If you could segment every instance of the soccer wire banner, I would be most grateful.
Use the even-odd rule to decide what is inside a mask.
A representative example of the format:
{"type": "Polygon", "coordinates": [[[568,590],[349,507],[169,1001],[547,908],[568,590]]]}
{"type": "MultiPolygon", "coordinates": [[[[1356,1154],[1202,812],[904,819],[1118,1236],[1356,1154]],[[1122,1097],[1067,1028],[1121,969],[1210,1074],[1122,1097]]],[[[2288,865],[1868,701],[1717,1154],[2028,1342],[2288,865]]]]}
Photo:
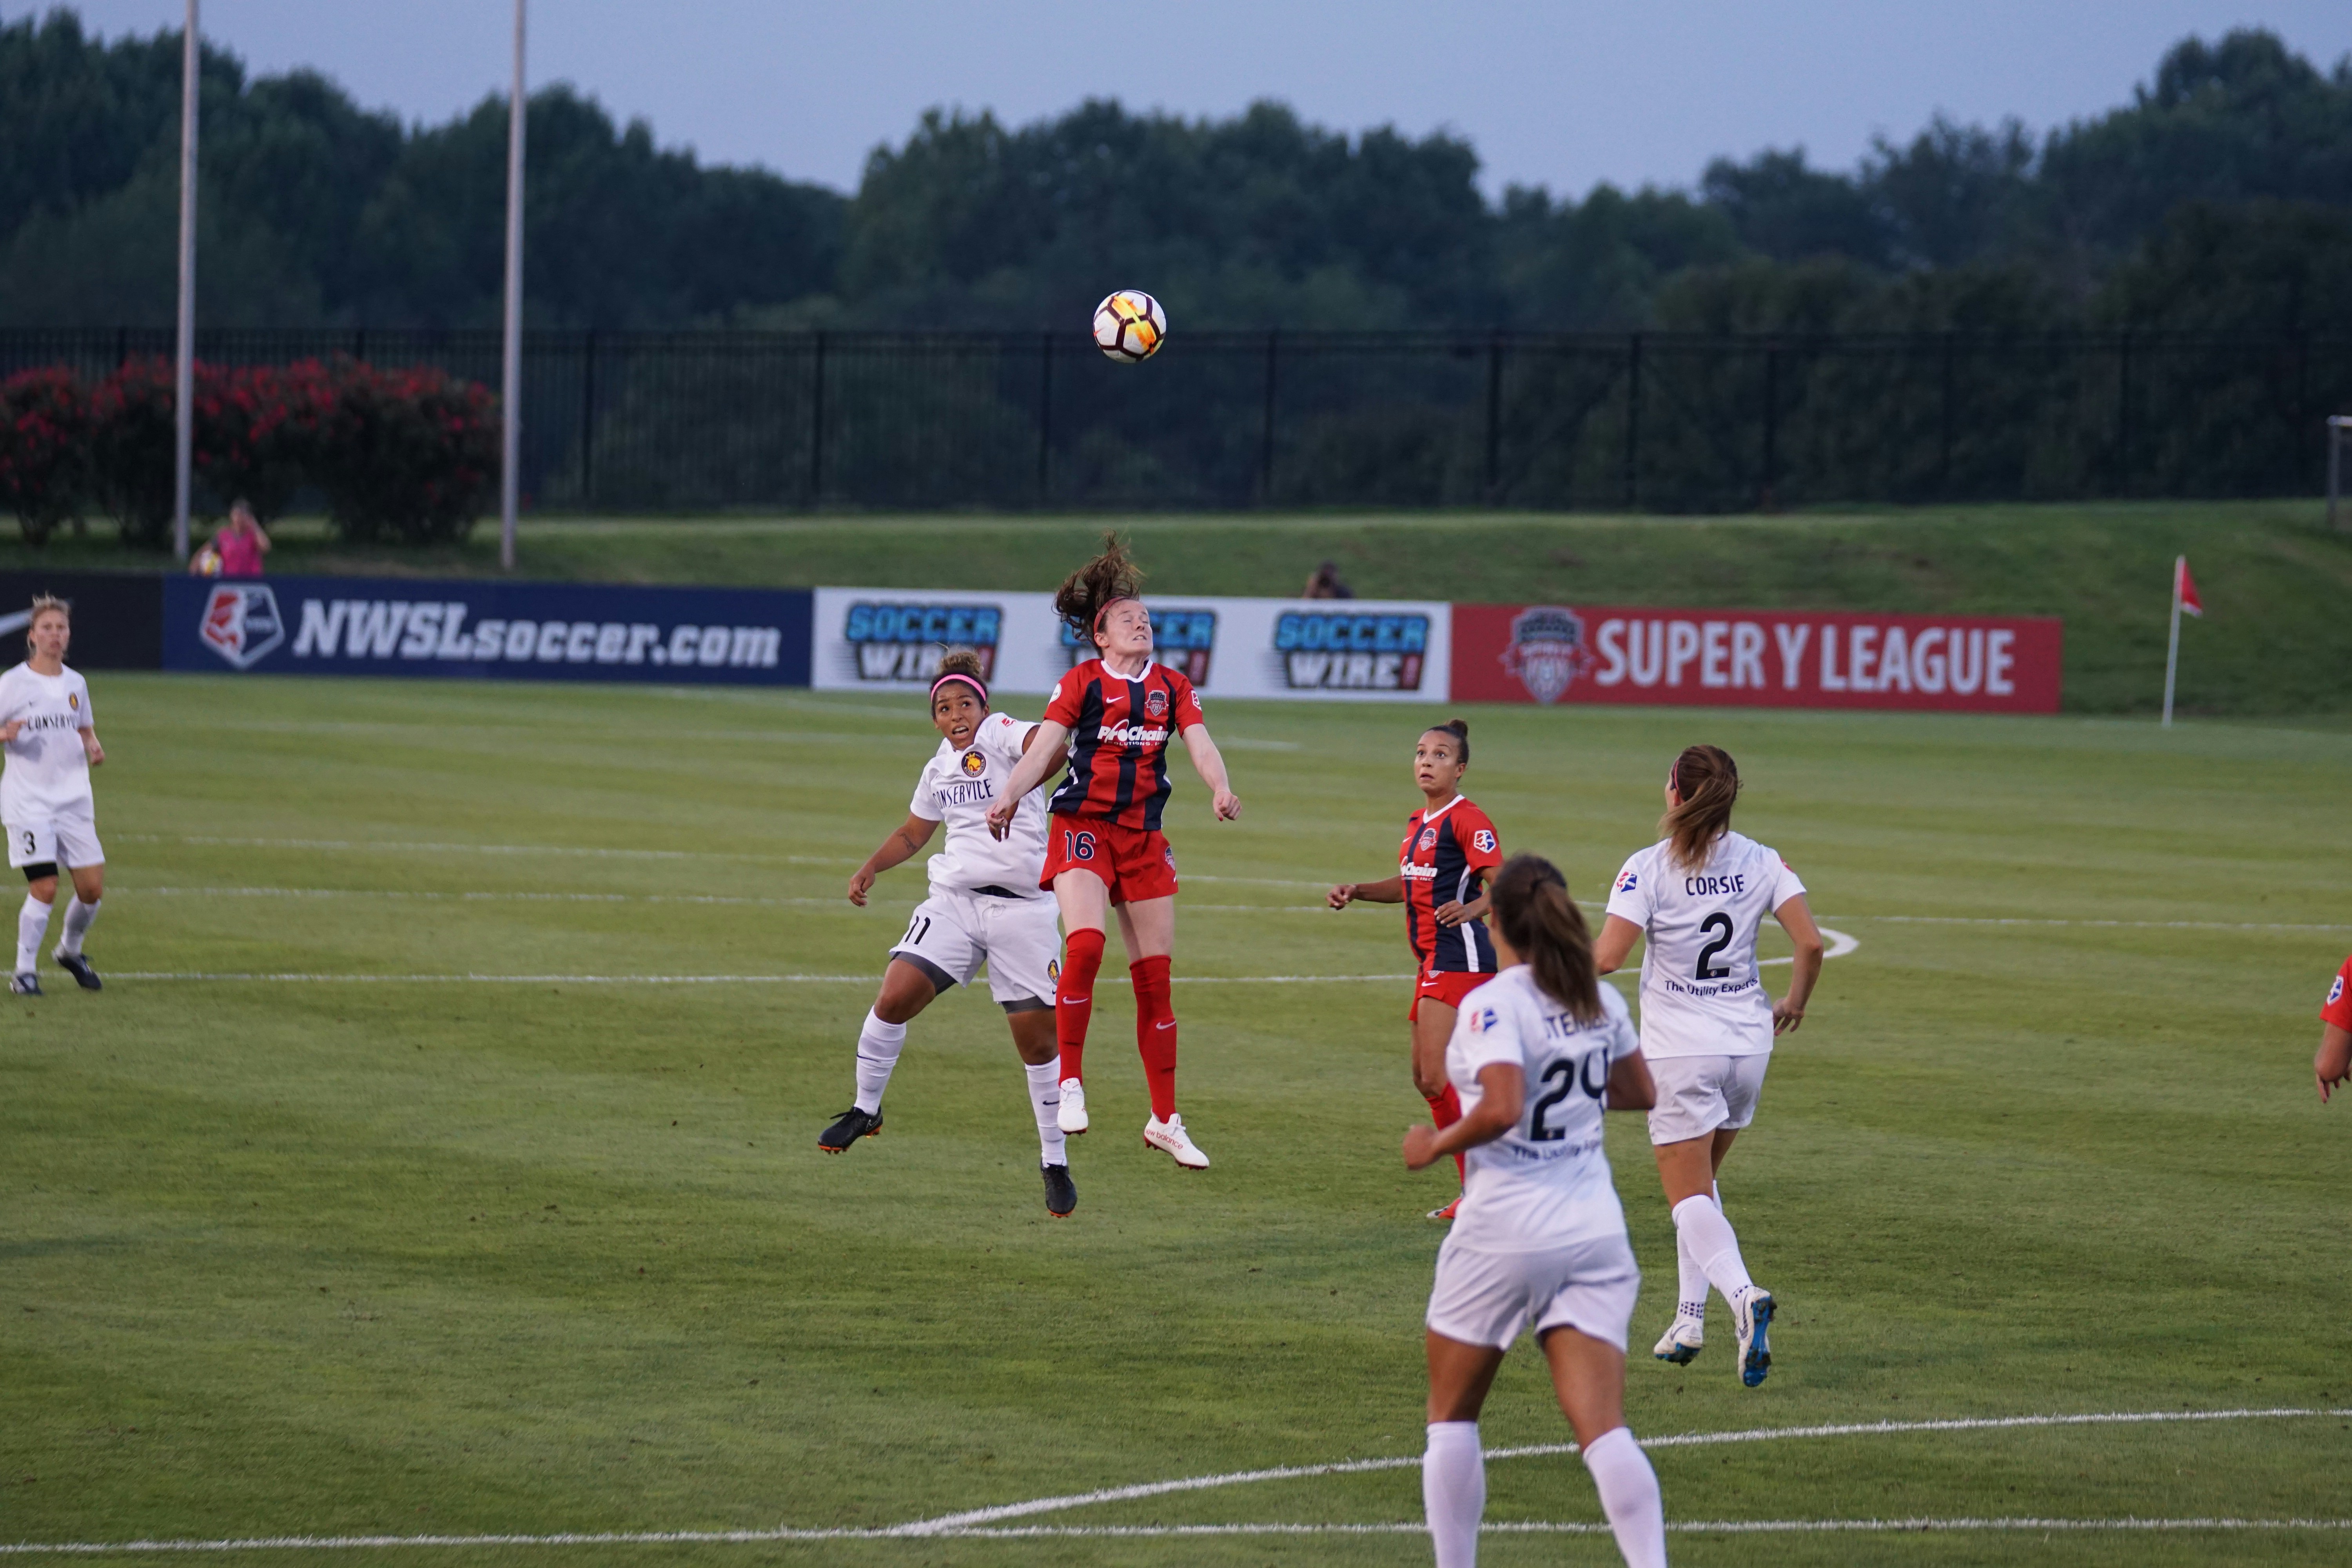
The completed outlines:
{"type": "Polygon", "coordinates": [[[810,595],[806,590],[738,590],[445,580],[294,577],[244,580],[172,578],[164,580],[163,666],[180,671],[394,675],[471,679],[803,686],[809,684],[810,595]]]}
{"type": "Polygon", "coordinates": [[[1639,608],[1601,606],[1457,605],[1453,607],[1454,699],[1459,701],[1650,704],[1960,710],[2047,714],[2058,710],[2062,679],[2063,624],[2057,618],[1918,616],[1862,613],[1639,608]]]}

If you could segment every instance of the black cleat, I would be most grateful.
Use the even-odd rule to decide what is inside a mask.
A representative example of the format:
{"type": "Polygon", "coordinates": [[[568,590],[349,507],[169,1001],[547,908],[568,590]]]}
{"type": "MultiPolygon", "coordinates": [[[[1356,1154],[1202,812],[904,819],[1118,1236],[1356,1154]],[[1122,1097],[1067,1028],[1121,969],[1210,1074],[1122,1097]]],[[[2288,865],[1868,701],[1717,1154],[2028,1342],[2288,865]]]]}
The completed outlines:
{"type": "Polygon", "coordinates": [[[43,994],[37,973],[29,971],[13,974],[8,983],[8,989],[12,994],[29,996],[39,996],[43,994]]]}
{"type": "Polygon", "coordinates": [[[878,1134],[884,1121],[879,1111],[870,1114],[854,1107],[840,1115],[819,1138],[818,1146],[823,1152],[841,1153],[858,1139],[878,1134]]]}
{"type": "Polygon", "coordinates": [[[53,954],[57,963],[73,975],[81,989],[95,992],[102,989],[101,980],[85,955],[60,952],[53,954]]]}
{"type": "Polygon", "coordinates": [[[1056,1218],[1067,1217],[1077,1205],[1077,1193],[1066,1164],[1047,1163],[1041,1166],[1045,1192],[1045,1203],[1050,1215],[1056,1218]]]}

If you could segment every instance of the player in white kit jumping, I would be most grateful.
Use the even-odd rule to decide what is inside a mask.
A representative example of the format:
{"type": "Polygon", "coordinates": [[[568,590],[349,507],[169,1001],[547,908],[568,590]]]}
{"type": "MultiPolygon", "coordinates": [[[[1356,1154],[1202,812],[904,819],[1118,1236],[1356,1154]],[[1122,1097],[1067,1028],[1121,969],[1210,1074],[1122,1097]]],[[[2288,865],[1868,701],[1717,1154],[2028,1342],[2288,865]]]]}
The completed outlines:
{"type": "Polygon", "coordinates": [[[1654,1150],[1678,1234],[1678,1302],[1675,1318],[1653,1351],[1657,1359],[1685,1365],[1701,1349],[1708,1285],[1721,1291],[1735,1314],[1742,1382],[1754,1388],[1769,1374],[1774,1298],[1753,1284],[1722,1206],[1716,1179],[1736,1137],[1753,1119],[1776,1036],[1800,1026],[1824,952],[1799,879],[1775,851],[1729,829],[1740,782],[1733,760],[1718,747],[1698,744],[1681,752],[1666,782],[1663,840],[1626,860],[1612,888],[1595,957],[1602,974],[1621,968],[1636,939],[1647,936],[1640,979],[1642,1046],[1659,1090],[1649,1121],[1654,1150]],[[1795,946],[1793,977],[1777,1004],[1763,988],[1756,954],[1758,935],[1768,913],[1784,927],[1795,946]]]}
{"type": "Polygon", "coordinates": [[[98,914],[103,893],[104,855],[95,828],[90,772],[106,755],[97,738],[87,682],[63,662],[70,639],[69,606],[46,594],[33,599],[27,659],[0,676],[0,744],[5,744],[5,763],[0,773],[0,823],[8,837],[9,865],[24,871],[27,883],[9,991],[23,995],[42,994],[37,974],[38,949],[51,915],[60,864],[68,868],[74,891],[54,957],[85,990],[100,990],[100,979],[82,952],[82,942],[98,914]]]}
{"type": "Polygon", "coordinates": [[[948,828],[945,850],[929,861],[929,895],[914,911],[906,933],[893,949],[879,994],[863,1024],[857,1047],[856,1101],[819,1137],[820,1149],[835,1154],[882,1128],[881,1099],[903,1047],[908,1023],[942,991],[971,980],[985,962],[992,997],[1003,1007],[1024,1068],[1040,1142],[1047,1209],[1055,1218],[1069,1215],[1077,1202],[1058,1118],[1060,1097],[1054,1005],[1060,944],[1056,900],[1038,887],[1045,855],[1046,816],[1044,797],[1034,791],[1019,803],[1003,840],[992,836],[985,820],[1038,728],[992,710],[978,656],[961,651],[945,657],[931,689],[931,717],[943,740],[919,778],[907,818],[851,878],[847,898],[862,908],[878,874],[919,853],[942,820],[948,828]]]}
{"type": "Polygon", "coordinates": [[[1654,1470],[1622,1419],[1625,1344],[1640,1278],[1601,1142],[1603,1110],[1647,1109],[1654,1092],[1625,1002],[1596,977],[1590,933],[1556,867],[1524,853],[1507,861],[1492,883],[1489,934],[1501,973],[1462,998],[1446,1051],[1445,1072],[1463,1106],[1459,1119],[1441,1130],[1422,1124],[1407,1131],[1402,1151],[1409,1170],[1466,1150],[1467,1172],[1454,1226],[1440,1250],[1425,1323],[1430,1389],[1423,1498],[1438,1568],[1473,1568],[1486,1493],[1478,1415],[1506,1352],[1524,1329],[1533,1329],[1620,1550],[1632,1568],[1662,1568],[1666,1561],[1661,1495],[1654,1470]]]}

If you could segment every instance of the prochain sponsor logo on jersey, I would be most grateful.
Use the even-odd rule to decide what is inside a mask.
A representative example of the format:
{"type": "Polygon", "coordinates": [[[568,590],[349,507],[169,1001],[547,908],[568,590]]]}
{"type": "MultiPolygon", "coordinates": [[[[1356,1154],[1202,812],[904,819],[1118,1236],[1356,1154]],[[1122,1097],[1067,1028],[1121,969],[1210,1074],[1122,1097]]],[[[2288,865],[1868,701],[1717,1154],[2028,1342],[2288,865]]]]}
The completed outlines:
{"type": "MultiPolygon", "coordinates": [[[[1179,670],[1196,688],[1209,683],[1217,628],[1217,613],[1212,609],[1153,607],[1150,611],[1155,661],[1179,670]]],[[[1077,634],[1065,624],[1060,630],[1060,644],[1072,667],[1099,654],[1090,639],[1082,644],[1077,634]]]]}
{"type": "MultiPolygon", "coordinates": [[[[289,654],[297,659],[723,668],[774,668],[780,662],[782,632],[776,626],[673,625],[635,622],[486,617],[473,622],[465,601],[339,600],[304,599],[289,654]]],[[[248,668],[284,640],[285,630],[268,587],[215,588],[207,604],[201,635],[207,646],[237,668],[248,668]]]]}
{"type": "Polygon", "coordinates": [[[1296,611],[1285,610],[1275,623],[1274,648],[1286,688],[1297,690],[1419,691],[1426,660],[1431,627],[1429,616],[1412,613],[1296,611]]]}
{"type": "Polygon", "coordinates": [[[930,680],[942,653],[950,649],[970,649],[979,657],[983,679],[992,680],[1003,618],[1001,605],[983,604],[895,603],[861,601],[851,604],[844,615],[843,639],[849,645],[859,680],[893,683],[930,680]]]}

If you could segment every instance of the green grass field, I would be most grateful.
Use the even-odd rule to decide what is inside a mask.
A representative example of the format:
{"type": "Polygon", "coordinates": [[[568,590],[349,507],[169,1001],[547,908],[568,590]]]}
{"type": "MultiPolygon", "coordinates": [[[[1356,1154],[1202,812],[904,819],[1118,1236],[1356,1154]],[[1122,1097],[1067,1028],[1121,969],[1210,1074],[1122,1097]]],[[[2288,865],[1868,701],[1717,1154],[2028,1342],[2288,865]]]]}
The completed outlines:
{"type": "MultiPolygon", "coordinates": [[[[2079,504],[1946,506],[1726,518],[1490,512],[1106,517],[876,516],[529,519],[520,530],[520,572],[533,578],[610,582],[1051,589],[1109,524],[1130,533],[1160,593],[1248,595],[1295,593],[1322,559],[1334,559],[1360,594],[1403,598],[2063,616],[2066,623],[2064,706],[2078,713],[2153,713],[2161,705],[2171,561],[2189,557],[2210,613],[2186,631],[2179,691],[2181,711],[2210,717],[2352,711],[2352,530],[2331,532],[2315,500],[2151,501],[2079,504]]],[[[352,548],[336,542],[316,519],[281,523],[275,573],[487,574],[498,570],[494,521],[460,547],[426,551],[352,548]]],[[[38,552],[0,542],[0,565],[156,569],[156,555],[121,551],[103,528],[38,552]]]]}
{"type": "MultiPolygon", "coordinates": [[[[1444,1182],[1401,1170],[1396,1138],[1423,1110],[1406,1077],[1403,980],[1408,966],[1393,911],[1314,910],[1321,883],[1379,873],[1413,798],[1406,762],[1424,710],[1224,705],[1214,715],[1248,813],[1216,828],[1189,773],[1170,816],[1185,877],[1178,962],[1185,1113],[1215,1168],[1183,1177],[1131,1135],[1146,1112],[1123,985],[1104,986],[1076,1217],[1045,1218],[1019,1072],[994,1007],[956,992],[915,1024],[879,1138],[828,1160],[813,1140],[848,1097],[853,1034],[921,872],[893,872],[866,912],[840,900],[847,872],[895,822],[929,742],[919,702],[862,696],[100,676],[110,897],[89,946],[110,985],[0,1008],[0,1542],[863,1528],[1174,1478],[1390,1457],[1403,1466],[1206,1489],[1011,1518],[1009,1528],[1398,1523],[1419,1518],[1420,1327],[1444,1182]]],[[[1707,1353],[1679,1372],[1642,1354],[1671,1312],[1674,1243],[1637,1117],[1616,1118],[1611,1148],[1645,1274],[1627,1414],[1643,1437],[1937,1418],[2352,1407],[2344,1323],[2346,1116],[2316,1103],[2307,1072],[2322,986],[2351,942],[2344,727],[1500,709],[1478,710],[1471,789],[1515,846],[1551,852],[1588,899],[1650,834],[1664,762],[1692,739],[1727,744],[1748,779],[1739,824],[1795,862],[1825,923],[1860,944],[1832,962],[1723,1184],[1755,1272],[1784,1302],[1770,1382],[1741,1389],[1719,1304],[1707,1353]]],[[[1654,1450],[1673,1521],[2345,1519],[2352,1415],[1784,1438],[1654,1450]]],[[[1141,1535],[249,1550],[205,1557],[237,1563],[1421,1563],[1427,1543],[1406,1534],[1141,1535]]],[[[1675,1535],[1678,1562],[1789,1563],[2343,1562],[2344,1531],[2035,1530],[1675,1535]]],[[[1489,1521],[1597,1522],[1582,1466],[1558,1454],[1491,1462],[1489,1521]]],[[[1524,1348],[1488,1405],[1489,1448],[1567,1437],[1524,1348]]],[[[1485,1554],[1500,1565],[1618,1561],[1606,1536],[1498,1533],[1485,1554]]]]}

